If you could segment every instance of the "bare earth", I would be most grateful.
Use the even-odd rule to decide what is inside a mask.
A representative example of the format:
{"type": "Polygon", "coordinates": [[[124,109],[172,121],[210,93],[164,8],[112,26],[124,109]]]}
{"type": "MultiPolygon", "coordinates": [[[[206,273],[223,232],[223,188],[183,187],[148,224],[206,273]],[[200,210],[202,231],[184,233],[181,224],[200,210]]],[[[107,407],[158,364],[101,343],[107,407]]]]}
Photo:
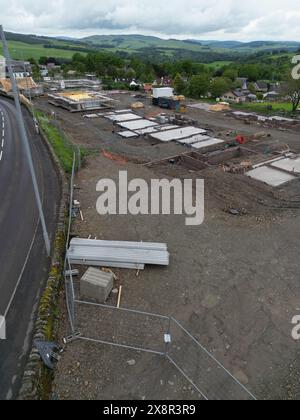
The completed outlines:
{"type": "MultiPolygon", "coordinates": [[[[227,368],[260,399],[299,399],[300,356],[300,343],[291,339],[292,317],[300,313],[300,291],[298,258],[300,241],[299,179],[279,189],[272,189],[242,175],[226,174],[218,166],[194,173],[181,165],[166,163],[147,168],[142,163],[177,155],[188,150],[176,144],[156,144],[147,138],[124,141],[112,132],[113,125],[104,119],[86,120],[80,115],[57,109],[62,127],[74,142],[99,151],[88,159],[85,166],[76,177],[75,198],[81,202],[84,220],[76,219],[71,232],[82,237],[94,236],[99,239],[167,242],[171,256],[169,268],[148,267],[137,276],[133,270],[114,270],[117,276],[116,287],[123,285],[122,307],[140,310],[175,317],[227,368]],[[142,178],[146,180],[162,177],[198,177],[206,179],[206,213],[204,225],[197,227],[186,227],[182,216],[99,216],[95,209],[97,197],[96,184],[102,178],[117,179],[119,170],[128,170],[129,178],[142,178]],[[126,163],[119,163],[103,156],[102,150],[113,152],[126,159],[126,163]],[[238,208],[241,216],[233,216],[228,213],[228,208],[238,208]]],[[[67,345],[55,373],[53,399],[193,399],[201,397],[176,369],[162,357],[96,344],[77,341],[67,345]]],[[[269,141],[274,145],[287,144],[296,152],[300,152],[299,133],[295,128],[284,131],[259,127],[254,123],[247,125],[223,114],[208,113],[200,110],[189,110],[188,115],[201,123],[204,128],[208,126],[216,136],[225,136],[229,129],[244,134],[253,134],[264,129],[272,136],[269,141]]],[[[98,338],[113,336],[113,322],[121,322],[117,318],[110,323],[105,323],[101,313],[86,309],[81,315],[86,317],[86,324],[96,325],[98,338]]],[[[60,341],[70,333],[63,301],[60,341]]],[[[137,331],[136,318],[132,319],[123,330],[124,336],[137,331]]],[[[149,333],[149,345],[159,346],[160,335],[149,333]]],[[[126,107],[132,98],[122,95],[118,108],[126,107]]],[[[108,303],[115,307],[118,295],[112,294],[108,303]]],[[[219,396],[216,384],[211,383],[211,395],[219,396]]],[[[52,108],[42,99],[38,104],[43,110],[52,108]]],[[[260,147],[256,142],[246,145],[250,148],[260,147]]],[[[156,110],[149,106],[146,110],[146,114],[156,110]]],[[[209,387],[210,375],[206,374],[205,380],[209,387]]],[[[197,359],[191,361],[197,367],[197,359]]]]}

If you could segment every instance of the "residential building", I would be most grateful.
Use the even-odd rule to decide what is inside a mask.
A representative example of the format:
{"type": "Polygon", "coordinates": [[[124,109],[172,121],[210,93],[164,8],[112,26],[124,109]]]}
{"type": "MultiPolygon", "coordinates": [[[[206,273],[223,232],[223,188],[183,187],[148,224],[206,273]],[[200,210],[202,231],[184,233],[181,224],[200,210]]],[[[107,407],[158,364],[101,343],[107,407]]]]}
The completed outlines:
{"type": "Polygon", "coordinates": [[[267,93],[269,89],[269,84],[267,82],[261,81],[256,81],[258,82],[254,82],[254,86],[256,91],[262,93],[267,93]]]}
{"type": "Polygon", "coordinates": [[[248,78],[245,78],[239,77],[235,80],[241,84],[241,89],[244,90],[248,90],[248,78]]]}
{"type": "Polygon", "coordinates": [[[237,89],[228,92],[223,95],[221,99],[226,102],[236,103],[239,104],[239,103],[252,102],[257,100],[257,96],[253,94],[248,90],[237,89]]]}
{"type": "MultiPolygon", "coordinates": [[[[11,60],[12,69],[14,74],[15,78],[22,79],[20,78],[30,77],[32,74],[32,68],[30,62],[27,61],[11,60]]],[[[8,68],[6,65],[6,78],[9,78],[9,75],[8,68]]]]}
{"type": "Polygon", "coordinates": [[[272,101],[276,101],[280,96],[279,92],[271,91],[266,93],[263,96],[264,100],[272,101]]]}

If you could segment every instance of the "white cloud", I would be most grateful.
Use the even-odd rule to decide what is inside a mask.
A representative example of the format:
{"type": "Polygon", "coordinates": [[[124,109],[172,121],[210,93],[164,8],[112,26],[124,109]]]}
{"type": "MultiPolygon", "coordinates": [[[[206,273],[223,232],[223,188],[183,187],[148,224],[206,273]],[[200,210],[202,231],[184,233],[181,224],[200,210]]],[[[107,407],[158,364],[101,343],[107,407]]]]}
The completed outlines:
{"type": "Polygon", "coordinates": [[[45,2],[30,0],[0,0],[1,20],[6,30],[27,33],[35,33],[49,35],[63,35],[78,36],[90,34],[127,33],[133,33],[152,34],[167,37],[215,39],[254,40],[267,40],[271,39],[284,40],[300,40],[300,22],[299,0],[254,0],[247,2],[236,0],[192,0],[186,2],[179,0],[164,2],[160,0],[109,0],[105,1],[91,0],[76,3],[70,0],[49,0],[45,2]]]}

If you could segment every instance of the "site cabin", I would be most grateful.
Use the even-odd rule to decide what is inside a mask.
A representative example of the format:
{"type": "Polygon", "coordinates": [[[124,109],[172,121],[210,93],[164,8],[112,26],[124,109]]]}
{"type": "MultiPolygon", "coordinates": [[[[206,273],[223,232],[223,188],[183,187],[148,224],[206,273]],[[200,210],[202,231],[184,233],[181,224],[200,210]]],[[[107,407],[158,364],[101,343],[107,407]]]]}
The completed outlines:
{"type": "Polygon", "coordinates": [[[168,87],[166,88],[154,88],[153,91],[153,97],[154,99],[165,98],[170,98],[174,96],[174,89],[172,88],[168,88],[168,87]]]}

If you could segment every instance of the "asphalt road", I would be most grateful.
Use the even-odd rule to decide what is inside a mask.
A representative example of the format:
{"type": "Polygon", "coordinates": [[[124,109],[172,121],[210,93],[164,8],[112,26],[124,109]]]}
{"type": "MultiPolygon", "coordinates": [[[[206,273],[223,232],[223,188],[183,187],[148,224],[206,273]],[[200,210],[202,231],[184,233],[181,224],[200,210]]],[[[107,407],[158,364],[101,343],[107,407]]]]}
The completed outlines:
{"type": "MultiPolygon", "coordinates": [[[[14,107],[11,101],[0,98],[0,315],[6,315],[7,340],[0,340],[0,400],[16,398],[20,386],[20,382],[30,347],[35,319],[40,295],[46,282],[50,264],[50,260],[46,254],[28,165],[18,131],[14,107]]],[[[23,112],[42,198],[48,230],[52,240],[55,230],[60,192],[59,181],[45,145],[35,131],[32,119],[29,113],[24,108],[23,112]]]]}

